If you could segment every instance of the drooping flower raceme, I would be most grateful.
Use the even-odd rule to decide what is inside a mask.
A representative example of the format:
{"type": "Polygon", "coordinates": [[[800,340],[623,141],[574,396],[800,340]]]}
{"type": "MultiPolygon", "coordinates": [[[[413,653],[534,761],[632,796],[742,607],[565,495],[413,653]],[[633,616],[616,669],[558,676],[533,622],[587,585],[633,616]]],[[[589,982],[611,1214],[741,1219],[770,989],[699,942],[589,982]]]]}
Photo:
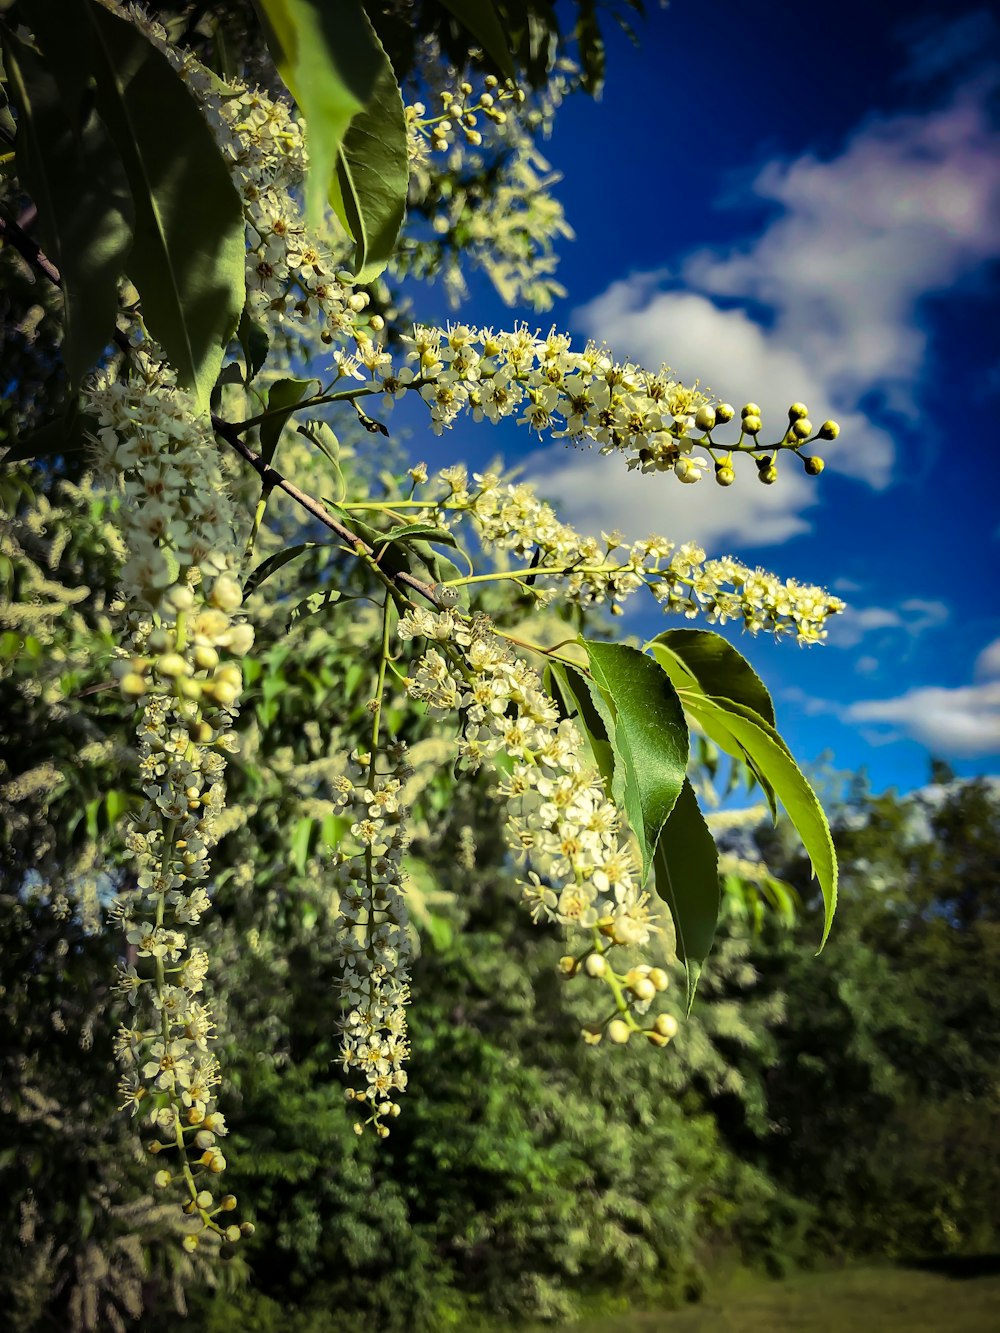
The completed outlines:
{"type": "MultiPolygon", "coordinates": [[[[461,765],[471,771],[504,755],[512,766],[500,768],[495,795],[507,806],[506,839],[525,874],[517,883],[534,920],[559,923],[581,942],[587,975],[605,980],[615,991],[616,1015],[606,1029],[613,1041],[627,1040],[631,1031],[642,1030],[659,1045],[675,1031],[674,1019],[658,1028],[641,1029],[633,1015],[645,1013],[657,990],[666,989],[666,973],[648,967],[630,968],[623,978],[613,971],[605,955],[617,946],[629,949],[646,945],[658,928],[648,895],[642,889],[635,854],[574,721],[561,718],[534,670],[510,652],[486,616],[469,621],[453,613],[416,610],[400,619],[400,639],[426,638],[431,644],[416,662],[408,684],[409,696],[425,703],[434,716],[462,715],[463,729],[458,745],[461,765]]],[[[563,964],[566,971],[577,971],[578,961],[569,955],[563,964]]],[[[601,1038],[601,1027],[584,1033],[592,1040],[601,1038]]]]}
{"type": "Polygon", "coordinates": [[[378,773],[375,753],[351,755],[351,774],[336,783],[340,802],[351,820],[350,835],[338,849],[333,883],[340,893],[341,915],[336,939],[342,970],[339,986],[344,1013],[340,1022],[342,1062],[345,1073],[362,1079],[362,1086],[346,1088],[347,1101],[357,1104],[364,1117],[355,1122],[355,1132],[362,1133],[366,1123],[372,1124],[381,1138],[390,1133],[383,1120],[400,1114],[395,1095],[406,1088],[407,1076],[403,1063],[408,1055],[405,1008],[409,1001],[408,966],[410,951],[401,861],[406,845],[406,810],[399,800],[401,785],[410,772],[403,744],[388,747],[388,771],[378,773]]]}
{"type": "Polygon", "coordinates": [[[139,777],[143,800],[126,839],[137,869],[135,890],[121,895],[115,908],[126,934],[129,961],[119,969],[117,988],[131,1005],[131,1022],[120,1029],[115,1050],[123,1066],[122,1105],[147,1118],[156,1135],[149,1149],[167,1160],[154,1179],[163,1188],[178,1178],[189,1196],[186,1209],[201,1225],[185,1234],[184,1245],[193,1251],[205,1233],[235,1241],[249,1229],[217,1219],[237,1206],[231,1194],[219,1201],[207,1186],[227,1165],[217,1140],[226,1134],[225,1119],[215,1104],[221,1069],[211,1050],[215,1023],[202,995],[209,959],[191,935],[211,903],[206,888],[216,815],[224,807],[226,755],[237,747],[232,724],[243,683],[239,660],[253,644],[253,628],[235,619],[243,597],[234,576],[238,562],[237,523],[208,423],[197,415],[189,396],[175,387],[167,370],[139,351],[146,378],[125,383],[99,375],[84,397],[98,424],[94,444],[96,461],[121,499],[116,511],[128,556],[121,573],[122,591],[129,614],[129,648],[114,665],[124,697],[143,701],[138,728],[139,777]]]}

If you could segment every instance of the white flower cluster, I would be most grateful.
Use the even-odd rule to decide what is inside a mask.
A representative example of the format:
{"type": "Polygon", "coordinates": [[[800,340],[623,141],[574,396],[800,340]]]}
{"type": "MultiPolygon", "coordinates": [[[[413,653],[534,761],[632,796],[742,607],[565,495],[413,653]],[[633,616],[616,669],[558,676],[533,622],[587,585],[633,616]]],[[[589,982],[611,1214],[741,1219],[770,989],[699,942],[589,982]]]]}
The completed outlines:
{"type": "Polygon", "coordinates": [[[366,293],[353,290],[353,276],[343,268],[353,244],[342,234],[337,255],[306,229],[296,197],[309,162],[303,127],[287,104],[232,78],[220,92],[218,80],[188,52],[171,44],[159,24],[133,17],[179,72],[198,101],[240,195],[247,224],[246,273],[248,308],[272,331],[320,325],[325,343],[351,337],[357,317],[370,302],[366,293]]]}
{"type": "Polygon", "coordinates": [[[344,1013],[340,1022],[342,1062],[345,1073],[363,1077],[363,1087],[346,1089],[347,1100],[368,1111],[367,1119],[354,1122],[358,1135],[370,1123],[382,1139],[390,1134],[384,1118],[398,1116],[400,1108],[393,1096],[406,1088],[407,1075],[402,1066],[408,1055],[405,1006],[409,1003],[408,968],[409,955],[408,918],[403,893],[401,859],[407,843],[405,828],[406,809],[400,802],[400,787],[410,771],[403,744],[388,747],[389,772],[377,775],[374,754],[352,754],[352,775],[335,782],[335,801],[352,817],[351,835],[356,847],[337,851],[334,881],[340,893],[341,913],[336,940],[342,966],[340,990],[344,1013]]]}
{"type": "Polygon", "coordinates": [[[437,473],[441,496],[415,512],[416,519],[453,527],[457,516],[472,520],[483,548],[508,552],[531,563],[501,575],[531,581],[532,594],[544,604],[557,597],[587,605],[610,602],[614,611],[634,591],[646,586],[665,611],[693,619],[701,615],[711,624],[740,623],[753,634],[765,629],[780,637],[792,635],[803,645],[824,640],[828,617],[843,610],[844,603],[821,588],[778,577],[761,569],[753,570],[732,557],[707,560],[705,551],[695,543],[676,544],[656,535],[625,545],[619,533],[583,536],[561,519],[530,483],[507,483],[496,473],[475,474],[471,479],[465,466],[454,466],[437,473]]]}
{"type": "Polygon", "coordinates": [[[190,943],[189,935],[211,903],[205,888],[215,817],[224,805],[225,755],[237,748],[231,720],[242,689],[242,671],[236,660],[253,646],[253,627],[235,620],[243,596],[233,574],[238,565],[237,520],[207,421],[197,416],[190,396],[174,387],[170,373],[140,349],[134,358],[145,377],[121,383],[102,373],[84,393],[85,404],[97,419],[94,456],[121,496],[116,514],[128,556],[121,572],[122,591],[133,625],[130,647],[114,664],[123,696],[145,702],[138,727],[140,780],[145,801],[126,840],[138,866],[137,889],[117,903],[132,961],[120,971],[118,988],[136,1008],[135,1024],[120,1031],[116,1050],[127,1070],[121,1087],[126,1107],[146,1110],[158,1134],[151,1151],[176,1151],[175,1170],[158,1170],[155,1182],[163,1188],[178,1178],[189,1194],[186,1211],[200,1219],[200,1227],[185,1234],[184,1245],[192,1251],[204,1230],[233,1241],[246,1231],[215,1219],[237,1205],[230,1194],[220,1205],[198,1179],[219,1176],[226,1162],[215,1141],[226,1129],[216,1105],[219,1065],[209,1048],[214,1022],[200,999],[209,956],[190,943]]]}
{"type": "MultiPolygon", "coordinates": [[[[574,721],[560,718],[535,671],[510,653],[485,616],[469,622],[452,612],[409,611],[398,624],[400,639],[426,638],[432,644],[417,661],[407,686],[410,697],[423,701],[434,716],[462,713],[464,721],[459,750],[463,766],[471,770],[502,757],[496,794],[508,808],[507,841],[518,860],[530,867],[519,885],[534,920],[556,922],[586,937],[585,957],[600,957],[601,965],[587,967],[588,975],[605,980],[614,989],[618,1015],[607,1028],[612,1040],[627,1040],[629,1031],[640,1030],[632,1013],[644,1014],[656,992],[667,987],[665,973],[647,984],[623,986],[603,957],[611,946],[645,946],[658,929],[631,845],[594,765],[587,760],[585,743],[574,721]]],[[[576,960],[568,958],[564,971],[576,972],[576,960]]],[[[599,1040],[600,1030],[584,1034],[599,1040]]],[[[636,982],[640,975],[633,969],[628,974],[636,982]]]]}
{"type": "Polygon", "coordinates": [[[585,930],[594,929],[600,921],[612,921],[617,942],[636,945],[648,942],[652,925],[645,895],[638,890],[638,870],[629,843],[620,835],[618,811],[605,795],[599,773],[584,760],[585,744],[574,722],[561,718],[533,668],[511,654],[485,618],[468,623],[453,613],[417,609],[400,620],[399,635],[404,640],[421,637],[457,650],[468,677],[457,676],[447,658],[433,646],[418,660],[409,685],[410,697],[424,701],[436,716],[462,711],[465,729],[459,747],[463,765],[473,770],[501,753],[514,761],[511,772],[502,776],[498,790],[512,811],[507,834],[511,847],[533,867],[521,888],[534,916],[585,930]]]}

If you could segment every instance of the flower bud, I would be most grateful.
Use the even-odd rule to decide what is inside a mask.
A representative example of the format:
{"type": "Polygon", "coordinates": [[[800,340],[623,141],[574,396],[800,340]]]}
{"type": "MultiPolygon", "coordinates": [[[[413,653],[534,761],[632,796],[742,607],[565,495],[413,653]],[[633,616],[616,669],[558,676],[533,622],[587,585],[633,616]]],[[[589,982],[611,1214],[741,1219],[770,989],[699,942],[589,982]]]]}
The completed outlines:
{"type": "Polygon", "coordinates": [[[205,645],[196,647],[193,654],[195,664],[198,669],[213,671],[219,662],[219,655],[216,649],[210,646],[205,645]]]}
{"type": "Polygon", "coordinates": [[[809,475],[814,476],[820,475],[824,469],[825,463],[821,457],[817,456],[803,458],[805,472],[809,475]]]}
{"type": "Polygon", "coordinates": [[[189,1233],[184,1236],[182,1242],[182,1246],[185,1251],[189,1253],[193,1253],[197,1250],[199,1243],[199,1236],[193,1233],[189,1233]]]}
{"type": "Polygon", "coordinates": [[[214,1201],[213,1195],[207,1190],[198,1191],[195,1201],[197,1206],[202,1209],[207,1209],[211,1207],[214,1201]]]}
{"type": "Polygon", "coordinates": [[[840,432],[839,424],[835,421],[831,420],[827,420],[821,426],[818,433],[819,438],[826,440],[833,440],[837,438],[840,432]]]}
{"type": "Polygon", "coordinates": [[[755,403],[750,402],[746,404],[741,410],[741,415],[744,419],[749,416],[759,417],[761,413],[760,407],[755,403]]]}
{"type": "Polygon", "coordinates": [[[762,422],[760,416],[756,414],[746,414],[742,420],[742,426],[744,433],[755,436],[762,430],[762,422]]]}
{"type": "Polygon", "coordinates": [[[727,464],[717,464],[715,470],[715,478],[718,485],[726,487],[732,485],[735,480],[735,473],[732,467],[727,464]]]}
{"type": "Polygon", "coordinates": [[[126,698],[140,698],[146,693],[147,687],[146,683],[142,676],[134,672],[128,672],[119,683],[120,693],[126,698]]]}
{"type": "Polygon", "coordinates": [[[630,1038],[631,1031],[628,1025],[622,1019],[614,1019],[608,1024],[607,1033],[609,1040],[616,1044],[627,1044],[630,1038]]]}
{"type": "Polygon", "coordinates": [[[655,997],[656,991],[656,987],[648,977],[644,977],[637,980],[630,988],[632,992],[640,1002],[649,1002],[655,997]]]}
{"type": "Polygon", "coordinates": [[[221,1199],[220,1204],[221,1208],[226,1211],[233,1211],[237,1206],[237,1197],[231,1194],[227,1194],[221,1199]]]}
{"type": "Polygon", "coordinates": [[[808,417],[808,408],[800,402],[791,404],[788,410],[788,415],[791,422],[808,417]]]}
{"type": "Polygon", "coordinates": [[[715,410],[716,421],[721,424],[725,424],[732,420],[735,415],[735,409],[730,403],[721,403],[716,405],[715,410]]]}
{"type": "Polygon", "coordinates": [[[253,1235],[255,1231],[255,1227],[253,1223],[249,1222],[243,1222],[240,1226],[240,1232],[243,1237],[249,1237],[253,1235]]]}
{"type": "Polygon", "coordinates": [[[226,1228],[224,1235],[227,1241],[235,1243],[241,1238],[241,1229],[238,1225],[232,1224],[226,1228]]]}
{"type": "Polygon", "coordinates": [[[175,679],[190,674],[190,666],[183,656],[175,652],[162,654],[155,662],[155,668],[158,674],[163,677],[175,679]]]}
{"type": "Polygon", "coordinates": [[[652,968],[649,974],[649,978],[653,983],[657,991],[661,992],[667,989],[669,985],[669,975],[661,968],[652,968]]]}
{"type": "Polygon", "coordinates": [[[209,600],[213,606],[227,613],[235,612],[243,603],[243,592],[238,582],[229,575],[222,575],[214,582],[209,600]]]}
{"type": "Polygon", "coordinates": [[[155,1173],[153,1181],[155,1187],[162,1190],[170,1185],[172,1177],[170,1172],[166,1170],[161,1170],[155,1173]]]}
{"type": "Polygon", "coordinates": [[[590,1024],[581,1029],[581,1034],[585,1042],[589,1045],[596,1045],[601,1042],[603,1035],[601,1028],[597,1025],[590,1024]]]}
{"type": "Polygon", "coordinates": [[[791,434],[797,438],[804,440],[809,438],[813,432],[813,427],[811,421],[805,416],[794,421],[791,426],[791,434]]]}
{"type": "Polygon", "coordinates": [[[778,474],[777,468],[772,462],[769,465],[760,469],[758,473],[758,478],[760,482],[766,485],[771,485],[777,480],[778,474]]]}
{"type": "Polygon", "coordinates": [[[233,627],[228,634],[226,642],[230,652],[239,657],[246,655],[253,646],[255,635],[253,626],[245,622],[233,627]]]}
{"type": "Polygon", "coordinates": [[[566,977],[571,977],[575,975],[578,969],[578,964],[576,959],[570,955],[565,955],[559,959],[558,968],[561,974],[566,977]]]}
{"type": "Polygon", "coordinates": [[[698,429],[706,432],[710,431],[715,427],[717,419],[717,414],[715,409],[711,406],[707,404],[701,407],[696,414],[695,419],[695,423],[698,429]]]}
{"type": "Polygon", "coordinates": [[[669,1044],[669,1039],[654,1030],[644,1030],[644,1034],[651,1043],[656,1046],[662,1048],[669,1044]]]}
{"type": "Polygon", "coordinates": [[[607,971],[607,963],[603,955],[599,953],[593,953],[587,956],[584,966],[588,975],[593,978],[599,978],[604,976],[607,971]]]}
{"type": "Polygon", "coordinates": [[[657,1016],[654,1025],[655,1031],[669,1040],[676,1036],[679,1026],[676,1019],[670,1014],[664,1013],[657,1016]]]}

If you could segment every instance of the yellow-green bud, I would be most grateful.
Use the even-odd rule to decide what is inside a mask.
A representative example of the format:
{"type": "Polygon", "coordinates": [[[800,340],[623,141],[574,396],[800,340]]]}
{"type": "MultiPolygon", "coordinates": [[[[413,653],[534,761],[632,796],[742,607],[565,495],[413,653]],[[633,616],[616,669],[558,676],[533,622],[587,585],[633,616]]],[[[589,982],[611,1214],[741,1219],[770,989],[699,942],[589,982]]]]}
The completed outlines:
{"type": "Polygon", "coordinates": [[[210,646],[204,645],[195,648],[193,655],[195,664],[198,669],[207,670],[214,670],[219,662],[219,655],[216,649],[210,646]]]}
{"type": "Polygon", "coordinates": [[[189,1253],[193,1253],[197,1250],[199,1243],[199,1238],[196,1234],[190,1233],[184,1236],[182,1242],[182,1246],[185,1251],[189,1253]]]}
{"type": "Polygon", "coordinates": [[[622,1019],[614,1019],[608,1024],[607,1033],[609,1040],[616,1044],[627,1044],[630,1038],[631,1030],[628,1025],[622,1019]]]}
{"type": "Polygon", "coordinates": [[[648,977],[644,977],[639,979],[630,986],[632,992],[640,1002],[649,1002],[655,997],[656,991],[656,987],[648,977]]]}
{"type": "Polygon", "coordinates": [[[742,420],[742,427],[745,433],[755,436],[762,430],[762,421],[759,415],[755,414],[746,414],[742,420]]]}
{"type": "Polygon", "coordinates": [[[588,975],[593,978],[599,978],[604,976],[607,971],[607,962],[603,955],[599,953],[593,953],[587,956],[584,966],[588,975]]]}
{"type": "Polygon", "coordinates": [[[253,1235],[255,1230],[254,1224],[250,1222],[243,1222],[240,1226],[240,1232],[243,1237],[248,1237],[253,1235]]]}
{"type": "Polygon", "coordinates": [[[119,683],[119,687],[123,696],[127,698],[140,698],[146,693],[147,687],[146,683],[142,676],[134,672],[128,672],[119,683]]]}
{"type": "Polygon", "coordinates": [[[715,410],[715,414],[717,422],[724,424],[732,420],[735,415],[735,409],[730,403],[721,403],[716,405],[715,410]]]}
{"type": "Polygon", "coordinates": [[[220,1200],[220,1207],[226,1211],[233,1211],[237,1206],[237,1197],[231,1194],[227,1194],[220,1200]]]}
{"type": "Polygon", "coordinates": [[[578,969],[578,964],[576,959],[570,955],[565,955],[560,958],[558,966],[560,973],[566,977],[571,977],[575,975],[578,969]]]}
{"type": "Polygon", "coordinates": [[[777,480],[778,474],[777,467],[773,463],[760,469],[758,473],[758,478],[764,485],[771,485],[777,480]]]}
{"type": "Polygon", "coordinates": [[[665,1037],[654,1030],[644,1030],[644,1034],[651,1043],[658,1047],[664,1047],[669,1044],[669,1038],[665,1037]]]}
{"type": "Polygon", "coordinates": [[[800,402],[796,402],[791,405],[788,410],[789,420],[793,422],[799,419],[808,418],[808,408],[800,402]]]}
{"type": "Polygon", "coordinates": [[[837,438],[840,432],[839,424],[835,421],[831,420],[827,420],[821,426],[818,433],[819,438],[826,440],[833,440],[837,438]]]}
{"type": "Polygon", "coordinates": [[[813,427],[811,421],[806,417],[802,417],[794,421],[791,426],[791,433],[796,437],[804,440],[809,438],[813,432],[813,427]]]}
{"type": "Polygon", "coordinates": [[[679,1026],[676,1019],[670,1014],[663,1013],[657,1016],[654,1025],[655,1031],[669,1040],[676,1036],[679,1026]]]}
{"type": "Polygon", "coordinates": [[[735,473],[732,467],[727,464],[717,464],[715,470],[715,478],[718,485],[726,487],[732,485],[735,480],[735,473]]]}
{"type": "Polygon", "coordinates": [[[649,974],[649,978],[653,983],[657,991],[663,991],[668,988],[670,979],[666,971],[661,968],[653,968],[649,974]]]}
{"type": "Polygon", "coordinates": [[[741,415],[744,419],[748,416],[754,416],[759,417],[761,413],[760,407],[755,403],[749,402],[741,410],[741,415]]]}
{"type": "Polygon", "coordinates": [[[698,429],[706,432],[710,431],[716,426],[717,414],[715,410],[712,406],[706,404],[701,407],[696,414],[695,419],[695,423],[698,429]]]}
{"type": "Polygon", "coordinates": [[[213,1195],[207,1190],[198,1191],[195,1201],[197,1206],[202,1209],[207,1209],[211,1207],[214,1201],[213,1195]]]}
{"type": "Polygon", "coordinates": [[[166,1170],[161,1170],[154,1174],[154,1186],[162,1190],[170,1185],[172,1177],[170,1172],[166,1170]]]}
{"type": "Polygon", "coordinates": [[[194,701],[200,700],[202,695],[204,686],[207,682],[203,682],[187,678],[183,678],[175,681],[175,691],[182,698],[194,701]]]}
{"type": "Polygon", "coordinates": [[[220,706],[227,707],[235,702],[239,696],[240,691],[238,687],[229,682],[224,681],[206,682],[205,692],[210,694],[220,706]]]}
{"type": "Polygon", "coordinates": [[[175,652],[162,654],[155,662],[155,669],[160,676],[171,678],[177,678],[190,674],[190,666],[183,656],[175,652]]]}
{"type": "Polygon", "coordinates": [[[596,1045],[601,1042],[603,1035],[601,1028],[597,1025],[588,1025],[581,1029],[581,1034],[585,1042],[589,1045],[596,1045]]]}
{"type": "Polygon", "coordinates": [[[824,460],[818,456],[807,457],[803,460],[805,471],[808,475],[817,476],[824,470],[825,464],[824,460]]]}
{"type": "Polygon", "coordinates": [[[150,632],[146,641],[146,645],[149,651],[155,653],[162,653],[172,646],[173,636],[167,633],[166,629],[160,628],[156,628],[150,632]]]}
{"type": "Polygon", "coordinates": [[[227,1241],[236,1243],[241,1237],[241,1228],[234,1224],[227,1227],[224,1234],[227,1241]]]}

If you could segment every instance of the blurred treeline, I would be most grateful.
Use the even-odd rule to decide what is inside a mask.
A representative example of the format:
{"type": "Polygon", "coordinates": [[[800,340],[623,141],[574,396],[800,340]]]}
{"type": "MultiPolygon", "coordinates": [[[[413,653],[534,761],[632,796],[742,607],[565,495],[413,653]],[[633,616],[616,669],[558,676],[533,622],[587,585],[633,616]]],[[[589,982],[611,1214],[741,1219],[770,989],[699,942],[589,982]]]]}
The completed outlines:
{"type": "MultiPolygon", "coordinates": [[[[387,1142],[356,1139],[338,1080],[331,923],[338,906],[324,886],[325,841],[336,836],[327,787],[359,733],[372,683],[365,653],[373,627],[363,601],[288,620],[300,594],[348,578],[335,551],[321,548],[285,570],[250,602],[261,627],[215,867],[215,908],[207,920],[232,1186],[259,1229],[230,1264],[182,1254],[173,1209],[150,1194],[151,1162],[116,1100],[111,1045],[118,999],[109,992],[120,939],[106,913],[127,864],[120,843],[135,784],[129,714],[109,685],[114,623],[106,615],[118,561],[107,505],[73,469],[34,476],[23,468],[3,474],[0,718],[0,1312],[11,1330],[199,1329],[323,1333],[366,1324],[389,1333],[542,1317],[560,1320],[611,1299],[691,1298],[735,1262],[777,1271],[859,1255],[902,1257],[995,1251],[1000,1246],[997,1071],[1000,1066],[1000,795],[987,783],[938,783],[919,801],[869,797],[859,784],[835,814],[844,873],[842,904],[828,949],[814,957],[821,925],[807,867],[782,829],[754,835],[770,866],[799,896],[792,922],[736,875],[728,880],[726,923],[692,1015],[668,1049],[587,1047],[577,1036],[594,997],[584,977],[566,983],[554,968],[563,946],[555,933],[534,927],[516,902],[487,785],[455,779],[447,739],[394,698],[386,719],[413,747],[412,905],[421,951],[413,972],[411,1084],[387,1142]]],[[[504,592],[486,603],[503,624],[521,623],[531,608],[504,592]]],[[[566,626],[535,614],[531,634],[565,635],[566,626]]],[[[269,542],[294,521],[278,503],[269,542]]],[[[288,457],[296,474],[323,461],[288,457]]]]}

